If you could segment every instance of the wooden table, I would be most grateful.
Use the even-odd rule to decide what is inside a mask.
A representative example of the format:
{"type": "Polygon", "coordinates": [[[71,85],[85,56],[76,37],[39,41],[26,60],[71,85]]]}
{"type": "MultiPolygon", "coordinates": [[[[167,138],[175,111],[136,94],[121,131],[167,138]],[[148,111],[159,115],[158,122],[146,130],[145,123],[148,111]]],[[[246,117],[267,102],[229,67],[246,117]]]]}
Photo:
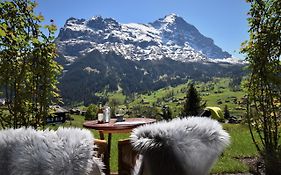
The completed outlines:
{"type": "Polygon", "coordinates": [[[108,134],[108,142],[107,153],[105,161],[105,173],[106,175],[110,175],[110,155],[111,141],[112,133],[128,133],[132,131],[135,128],[141,125],[155,122],[156,121],[155,119],[147,118],[126,118],[125,121],[121,122],[116,122],[116,119],[111,119],[109,123],[104,123],[100,124],[96,121],[98,120],[88,121],[83,124],[83,127],[97,130],[98,132],[99,130],[100,138],[100,139],[104,140],[105,139],[104,135],[105,133],[108,134]]]}

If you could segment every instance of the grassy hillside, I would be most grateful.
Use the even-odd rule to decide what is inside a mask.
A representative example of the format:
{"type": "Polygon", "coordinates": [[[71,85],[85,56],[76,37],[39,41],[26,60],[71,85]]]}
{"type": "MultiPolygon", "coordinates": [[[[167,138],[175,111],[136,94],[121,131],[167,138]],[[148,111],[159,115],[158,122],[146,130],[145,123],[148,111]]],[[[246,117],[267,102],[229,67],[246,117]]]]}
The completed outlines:
{"type": "MultiPolygon", "coordinates": [[[[109,93],[108,95],[109,101],[117,101],[119,105],[127,103],[127,107],[131,109],[136,106],[156,107],[160,111],[163,105],[168,105],[172,111],[174,117],[179,116],[185,101],[186,93],[190,82],[173,87],[168,87],[160,89],[156,91],[139,94],[134,94],[126,98],[120,91],[115,93],[109,93]]],[[[231,115],[239,116],[243,116],[245,112],[245,103],[243,98],[245,93],[240,90],[233,90],[230,78],[214,78],[213,80],[205,83],[199,82],[195,82],[195,86],[201,97],[204,102],[206,102],[207,106],[215,106],[219,107],[223,110],[226,104],[227,105],[231,115]]]]}

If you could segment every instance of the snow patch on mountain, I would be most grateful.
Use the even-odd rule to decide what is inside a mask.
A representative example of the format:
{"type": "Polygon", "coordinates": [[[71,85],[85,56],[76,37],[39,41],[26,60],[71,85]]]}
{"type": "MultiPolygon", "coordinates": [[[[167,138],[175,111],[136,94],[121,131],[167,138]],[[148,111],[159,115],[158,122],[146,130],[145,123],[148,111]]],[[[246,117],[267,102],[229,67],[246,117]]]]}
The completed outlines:
{"type": "Polygon", "coordinates": [[[238,64],[245,64],[249,63],[247,61],[236,58],[230,57],[231,58],[217,59],[213,59],[209,60],[210,62],[217,63],[223,63],[238,64]]]}
{"type": "Polygon", "coordinates": [[[159,19],[152,23],[148,24],[136,24],[138,23],[121,24],[111,18],[103,18],[100,16],[96,16],[88,20],[82,19],[71,18],[67,20],[64,26],[60,31],[59,35],[56,41],[59,51],[69,63],[75,62],[79,57],[87,54],[95,50],[105,53],[113,51],[127,59],[134,60],[159,60],[165,58],[170,58],[174,60],[184,62],[205,61],[209,60],[213,62],[227,61],[232,63],[233,59],[225,59],[232,56],[214,44],[213,40],[204,36],[193,26],[189,24],[175,14],[171,14],[159,19]]]}
{"type": "Polygon", "coordinates": [[[171,14],[165,17],[163,21],[167,23],[174,23],[177,17],[178,16],[174,13],[171,14]]]}
{"type": "Polygon", "coordinates": [[[99,74],[100,72],[100,71],[94,68],[90,67],[86,67],[82,70],[88,73],[89,74],[93,72],[94,73],[95,73],[99,74]]]}

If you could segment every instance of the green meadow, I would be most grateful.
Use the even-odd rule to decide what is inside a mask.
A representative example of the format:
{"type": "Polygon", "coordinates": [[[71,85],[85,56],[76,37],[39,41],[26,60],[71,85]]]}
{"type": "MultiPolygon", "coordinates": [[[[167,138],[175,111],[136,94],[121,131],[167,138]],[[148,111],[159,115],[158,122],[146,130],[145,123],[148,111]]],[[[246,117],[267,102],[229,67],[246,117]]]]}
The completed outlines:
{"type": "MultiPolygon", "coordinates": [[[[252,143],[250,134],[246,125],[240,124],[223,124],[224,129],[231,135],[231,144],[221,156],[217,162],[212,169],[212,173],[232,173],[245,172],[249,172],[249,166],[245,162],[241,161],[246,158],[253,158],[257,156],[257,153],[255,147],[252,143]]],[[[118,171],[118,151],[117,146],[118,140],[128,138],[130,134],[113,134],[112,136],[111,157],[110,161],[111,167],[111,171],[116,172],[118,171]]],[[[83,116],[77,115],[72,115],[74,121],[67,121],[66,123],[59,125],[60,124],[47,126],[52,129],[56,129],[60,126],[67,127],[75,127],[82,128],[83,122],[85,121],[83,116]]],[[[99,134],[96,131],[92,130],[93,134],[95,138],[99,138],[99,134]]]]}
{"type": "MultiPolygon", "coordinates": [[[[252,143],[249,131],[246,125],[242,123],[240,124],[223,124],[224,129],[231,135],[231,145],[226,150],[213,167],[212,173],[228,173],[249,172],[249,165],[242,160],[254,158],[258,155],[254,145],[252,143]]],[[[154,106],[160,111],[163,105],[168,105],[170,108],[174,117],[179,115],[186,97],[186,93],[188,86],[191,82],[187,82],[187,83],[172,87],[163,88],[156,91],[143,93],[144,94],[135,94],[131,97],[127,97],[120,91],[106,94],[110,102],[114,101],[117,105],[131,109],[135,106],[140,105],[144,108],[154,106]]],[[[206,102],[206,106],[215,106],[219,107],[223,110],[226,104],[227,105],[231,115],[239,116],[242,120],[245,113],[245,109],[243,99],[245,93],[239,89],[234,91],[230,86],[231,78],[214,78],[213,80],[205,83],[199,82],[194,82],[197,90],[202,98],[202,102],[206,102]]],[[[117,146],[118,140],[128,138],[130,134],[113,134],[111,150],[111,170],[116,173],[118,169],[118,151],[117,146]]],[[[49,125],[49,127],[55,129],[60,126],[67,127],[76,127],[83,128],[84,117],[79,115],[72,115],[73,120],[60,125],[49,125]]],[[[95,138],[99,138],[99,135],[96,131],[92,130],[95,138]]],[[[105,95],[104,93],[99,93],[100,96],[105,95]]]]}
{"type": "MultiPolygon", "coordinates": [[[[130,98],[123,95],[121,91],[106,94],[110,102],[111,101],[115,101],[119,105],[123,105],[126,103],[127,108],[131,109],[135,106],[155,107],[160,111],[163,105],[167,105],[169,106],[174,117],[179,116],[181,112],[183,105],[185,101],[186,93],[188,87],[191,82],[190,82],[173,87],[167,87],[160,89],[156,91],[150,91],[145,93],[132,95],[130,98]]],[[[205,83],[201,82],[194,82],[197,90],[202,99],[202,103],[206,103],[206,106],[215,106],[220,107],[223,111],[226,104],[231,115],[238,116],[239,118],[243,118],[245,111],[245,99],[244,101],[245,92],[239,89],[233,90],[231,86],[231,78],[214,78],[213,80],[205,83]]],[[[102,95],[101,93],[97,95],[102,95]]]]}

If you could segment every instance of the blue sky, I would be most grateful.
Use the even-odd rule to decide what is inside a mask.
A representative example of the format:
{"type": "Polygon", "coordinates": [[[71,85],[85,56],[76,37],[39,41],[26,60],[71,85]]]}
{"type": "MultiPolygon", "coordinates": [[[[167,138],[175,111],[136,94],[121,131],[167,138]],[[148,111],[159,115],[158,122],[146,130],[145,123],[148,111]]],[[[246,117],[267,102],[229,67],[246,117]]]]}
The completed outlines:
{"type": "Polygon", "coordinates": [[[248,39],[248,34],[247,13],[249,9],[249,5],[243,0],[137,0],[67,0],[37,0],[38,4],[36,11],[42,13],[46,21],[53,19],[58,28],[62,27],[67,19],[70,17],[90,19],[93,16],[100,15],[104,17],[111,17],[121,23],[129,23],[133,22],[138,23],[145,23],[152,22],[168,14],[175,13],[185,19],[189,23],[193,25],[204,35],[213,39],[218,46],[232,54],[234,57],[243,58],[239,53],[240,43],[248,39]]]}

